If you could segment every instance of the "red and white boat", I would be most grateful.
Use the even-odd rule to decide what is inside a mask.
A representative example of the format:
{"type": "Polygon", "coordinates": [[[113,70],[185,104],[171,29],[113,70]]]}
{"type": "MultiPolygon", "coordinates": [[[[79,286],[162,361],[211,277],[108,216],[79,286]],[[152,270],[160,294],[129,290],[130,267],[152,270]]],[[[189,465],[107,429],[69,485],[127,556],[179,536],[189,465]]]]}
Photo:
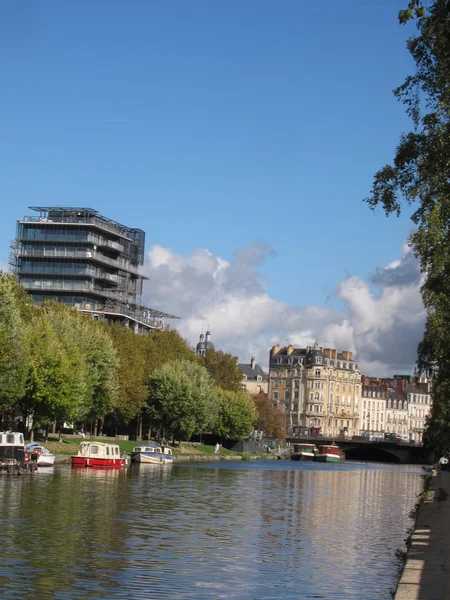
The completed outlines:
{"type": "Polygon", "coordinates": [[[78,454],[71,457],[72,466],[75,467],[100,468],[109,468],[118,469],[124,467],[126,464],[126,458],[121,457],[119,445],[115,444],[110,444],[94,441],[96,442],[82,442],[78,454]]]}
{"type": "Polygon", "coordinates": [[[345,454],[334,442],[330,445],[318,445],[318,452],[315,456],[314,460],[318,462],[344,462],[345,458],[345,454]]]}

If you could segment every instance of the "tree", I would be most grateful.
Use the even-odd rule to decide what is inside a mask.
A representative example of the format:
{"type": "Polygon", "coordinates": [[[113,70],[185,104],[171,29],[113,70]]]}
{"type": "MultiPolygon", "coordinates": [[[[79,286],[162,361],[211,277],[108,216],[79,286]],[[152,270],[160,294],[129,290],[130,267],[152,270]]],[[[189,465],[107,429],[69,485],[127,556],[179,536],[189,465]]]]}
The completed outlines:
{"type": "Polygon", "coordinates": [[[208,350],[206,354],[202,359],[204,365],[213,379],[217,387],[226,390],[236,392],[240,390],[242,378],[242,373],[238,366],[238,358],[230,354],[220,351],[208,350]]]}
{"type": "Polygon", "coordinates": [[[450,153],[450,0],[436,0],[424,11],[419,1],[410,2],[407,10],[399,13],[399,20],[403,23],[416,16],[418,33],[407,41],[407,45],[417,68],[393,94],[404,104],[414,126],[414,130],[401,136],[392,165],[387,165],[376,173],[370,197],[366,199],[371,208],[382,206],[386,214],[400,215],[403,201],[417,208],[411,217],[416,229],[411,235],[409,241],[426,277],[421,291],[427,314],[427,323],[424,338],[419,346],[418,361],[419,372],[428,372],[434,368],[433,405],[429,428],[423,440],[434,450],[450,449],[449,419],[450,415],[450,363],[448,359],[450,348],[450,181],[449,173],[450,153]]]}
{"type": "Polygon", "coordinates": [[[285,417],[283,413],[279,412],[275,406],[269,401],[266,394],[260,394],[254,397],[256,411],[255,430],[264,431],[267,436],[277,439],[283,439],[285,436],[285,417]]]}
{"type": "Polygon", "coordinates": [[[215,422],[217,414],[217,403],[214,383],[205,368],[194,362],[184,360],[167,362],[149,378],[149,406],[148,410],[151,426],[159,431],[162,436],[172,435],[175,440],[188,439],[195,433],[203,433],[211,430],[215,422]]]}
{"type": "Polygon", "coordinates": [[[235,392],[222,390],[217,388],[218,406],[218,413],[214,431],[221,439],[226,438],[237,441],[248,438],[252,431],[256,416],[255,404],[252,397],[246,392],[242,390],[235,392]]]}
{"type": "Polygon", "coordinates": [[[13,277],[0,271],[0,411],[10,407],[24,395],[29,357],[29,341],[27,337],[26,328],[20,313],[20,308],[17,301],[18,287],[13,277]]]}
{"type": "Polygon", "coordinates": [[[118,380],[118,389],[117,400],[115,406],[115,410],[125,422],[128,422],[139,414],[146,405],[147,401],[148,393],[146,365],[144,350],[145,341],[144,336],[138,336],[128,329],[116,324],[111,326],[108,331],[111,337],[119,359],[118,380]]]}
{"type": "Polygon", "coordinates": [[[32,417],[33,427],[47,425],[56,418],[63,420],[69,415],[76,399],[74,392],[77,388],[76,384],[77,374],[73,367],[72,357],[67,353],[60,338],[52,328],[49,318],[44,312],[39,312],[33,320],[29,331],[30,347],[30,356],[27,382],[25,394],[19,403],[21,410],[32,417]]]}

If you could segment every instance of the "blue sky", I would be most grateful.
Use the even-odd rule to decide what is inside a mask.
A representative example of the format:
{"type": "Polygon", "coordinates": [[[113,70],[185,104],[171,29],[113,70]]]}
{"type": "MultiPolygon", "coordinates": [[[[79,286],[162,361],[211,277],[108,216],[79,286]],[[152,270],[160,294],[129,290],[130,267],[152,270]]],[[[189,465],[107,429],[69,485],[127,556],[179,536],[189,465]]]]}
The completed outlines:
{"type": "Polygon", "coordinates": [[[256,241],[269,245],[274,251],[261,267],[270,296],[297,306],[311,304],[341,306],[333,291],[337,282],[354,275],[367,280],[376,268],[397,259],[411,227],[408,217],[386,219],[380,211],[374,215],[361,200],[369,192],[374,172],[392,158],[400,133],[409,129],[409,122],[391,92],[413,68],[404,43],[413,26],[399,27],[396,17],[405,0],[280,1],[255,0],[91,1],[21,3],[5,0],[0,5],[0,142],[2,218],[0,225],[0,261],[5,263],[16,220],[29,212],[27,206],[57,204],[93,207],[110,217],[146,231],[148,248],[155,243],[185,257],[199,247],[230,261],[236,249],[256,241]]]}

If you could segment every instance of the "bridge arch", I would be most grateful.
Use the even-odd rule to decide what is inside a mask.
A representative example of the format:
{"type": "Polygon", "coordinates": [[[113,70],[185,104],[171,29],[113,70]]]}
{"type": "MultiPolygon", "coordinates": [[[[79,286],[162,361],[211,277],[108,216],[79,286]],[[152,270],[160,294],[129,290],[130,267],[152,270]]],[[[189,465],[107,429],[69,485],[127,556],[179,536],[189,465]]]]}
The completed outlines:
{"type": "Polygon", "coordinates": [[[368,462],[381,462],[398,463],[402,462],[402,458],[396,453],[394,449],[386,448],[380,448],[379,446],[371,445],[355,445],[353,446],[348,446],[344,448],[346,459],[368,462]]]}

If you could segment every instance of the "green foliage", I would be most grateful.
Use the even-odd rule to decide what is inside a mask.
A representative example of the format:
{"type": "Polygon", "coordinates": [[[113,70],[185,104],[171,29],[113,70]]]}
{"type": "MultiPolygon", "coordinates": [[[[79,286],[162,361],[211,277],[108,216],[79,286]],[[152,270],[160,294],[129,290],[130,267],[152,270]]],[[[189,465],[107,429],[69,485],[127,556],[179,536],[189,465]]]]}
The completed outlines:
{"type": "Polygon", "coordinates": [[[146,363],[144,349],[147,339],[142,336],[138,336],[128,329],[115,324],[109,328],[109,333],[111,337],[119,359],[118,378],[118,389],[117,400],[115,406],[115,410],[125,422],[128,422],[139,414],[146,405],[148,395],[146,363]]]}
{"type": "Polygon", "coordinates": [[[254,396],[256,411],[255,429],[266,432],[265,433],[270,437],[277,439],[283,439],[285,436],[285,417],[283,413],[279,412],[275,406],[270,402],[265,394],[254,396]]]}
{"type": "Polygon", "coordinates": [[[29,345],[25,325],[21,316],[17,300],[18,287],[13,277],[0,271],[0,410],[8,409],[12,404],[23,396],[25,388],[29,350],[29,345]]]}
{"type": "Polygon", "coordinates": [[[416,227],[409,240],[415,254],[420,260],[421,270],[426,276],[422,289],[422,295],[427,314],[427,322],[424,337],[419,347],[418,367],[421,372],[435,370],[432,411],[424,441],[429,447],[437,452],[450,450],[450,364],[448,360],[450,349],[450,263],[450,182],[449,177],[450,145],[450,4],[447,0],[434,0],[425,12],[419,2],[411,2],[406,13],[402,15],[403,23],[414,15],[421,18],[417,21],[418,34],[408,40],[407,45],[417,68],[394,93],[403,102],[414,125],[414,130],[402,136],[392,165],[385,166],[376,174],[370,198],[366,199],[371,208],[381,205],[387,214],[400,214],[403,201],[416,207],[412,219],[416,227]]]}
{"type": "Polygon", "coordinates": [[[411,0],[408,4],[408,9],[400,10],[398,15],[399,23],[403,24],[407,23],[410,19],[416,18],[420,18],[425,16],[425,7],[421,5],[421,0],[411,0]]]}
{"type": "Polygon", "coordinates": [[[213,381],[204,367],[188,360],[169,361],[152,374],[149,380],[149,405],[148,412],[151,425],[165,436],[170,435],[177,439],[188,439],[195,433],[203,433],[209,431],[215,422],[217,413],[217,402],[213,381]]]}
{"type": "Polygon", "coordinates": [[[238,367],[238,358],[232,355],[221,351],[208,350],[205,357],[204,355],[201,360],[211,376],[214,380],[216,386],[224,390],[236,392],[240,390],[242,378],[242,373],[238,367]]]}
{"type": "Polygon", "coordinates": [[[225,438],[238,441],[247,438],[252,432],[256,416],[255,404],[251,396],[246,392],[241,390],[237,392],[226,391],[219,389],[217,390],[218,404],[218,414],[216,423],[213,431],[221,438],[225,438]]]}

